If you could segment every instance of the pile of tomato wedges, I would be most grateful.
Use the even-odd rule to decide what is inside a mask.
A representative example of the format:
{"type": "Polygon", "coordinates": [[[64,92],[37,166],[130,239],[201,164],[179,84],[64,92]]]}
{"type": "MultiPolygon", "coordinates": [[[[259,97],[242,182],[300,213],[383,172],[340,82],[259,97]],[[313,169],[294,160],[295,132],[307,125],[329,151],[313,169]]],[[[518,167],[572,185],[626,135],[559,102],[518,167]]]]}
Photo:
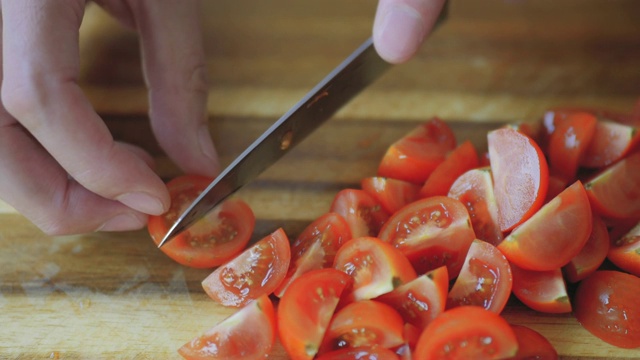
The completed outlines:
{"type": "MultiPolygon", "coordinates": [[[[488,151],[479,152],[471,142],[456,138],[447,123],[436,118],[426,121],[389,146],[379,165],[378,172],[362,180],[360,187],[338,191],[328,212],[311,222],[299,236],[290,239],[282,228],[248,246],[256,222],[250,207],[237,197],[227,201],[178,238],[161,248],[173,259],[187,266],[216,269],[201,283],[208,296],[222,305],[239,308],[235,313],[177,350],[186,359],[264,359],[279,340],[291,359],[485,359],[558,358],[558,354],[549,341],[533,329],[509,323],[500,315],[511,295],[533,310],[548,313],[571,313],[598,340],[625,348],[640,348],[640,188],[640,116],[585,109],[555,109],[544,113],[539,124],[514,124],[496,128],[487,134],[488,151]]],[[[173,207],[167,214],[149,219],[149,232],[156,244],[182,210],[212,179],[185,175],[169,182],[173,207]]]]}

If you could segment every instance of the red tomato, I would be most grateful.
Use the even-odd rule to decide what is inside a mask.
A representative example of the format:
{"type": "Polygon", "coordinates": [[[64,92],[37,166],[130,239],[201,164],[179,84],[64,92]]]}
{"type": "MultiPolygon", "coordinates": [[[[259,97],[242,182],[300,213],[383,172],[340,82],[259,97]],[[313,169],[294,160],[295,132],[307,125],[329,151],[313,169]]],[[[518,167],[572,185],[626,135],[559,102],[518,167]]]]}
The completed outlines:
{"type": "Polygon", "coordinates": [[[595,116],[589,113],[583,112],[574,112],[565,117],[556,118],[554,131],[550,134],[547,152],[549,155],[549,165],[551,173],[560,177],[568,182],[575,181],[578,166],[590,143],[595,132],[597,120],[595,116]]]}
{"type": "Polygon", "coordinates": [[[398,179],[422,185],[432,172],[445,158],[448,153],[456,147],[456,141],[454,133],[446,123],[437,118],[435,118],[417,127],[390,146],[380,162],[377,174],[379,176],[398,179]]]}
{"type": "Polygon", "coordinates": [[[268,356],[275,342],[276,336],[276,317],[273,304],[266,294],[251,302],[200,336],[183,345],[178,351],[187,360],[212,359],[242,359],[246,360],[255,359],[263,359],[268,356]]]}
{"type": "Polygon", "coordinates": [[[587,195],[581,183],[577,181],[555,198],[546,204],[534,215],[524,223],[511,232],[498,247],[511,263],[525,269],[541,271],[558,269],[565,265],[580,252],[592,232],[592,216],[587,195]]]}
{"type": "Polygon", "coordinates": [[[557,269],[545,271],[535,271],[522,269],[512,264],[513,284],[513,294],[523,303],[530,308],[540,312],[549,313],[566,313],[571,312],[571,304],[561,270],[557,269]]]}
{"type": "Polygon", "coordinates": [[[640,143],[640,132],[638,128],[610,121],[601,120],[597,122],[594,135],[592,140],[589,144],[584,155],[581,159],[580,165],[589,168],[600,168],[611,164],[624,157],[640,143]]]}
{"type": "Polygon", "coordinates": [[[279,338],[288,355],[292,360],[305,359],[313,359],[319,349],[326,330],[337,306],[343,291],[351,281],[350,276],[343,272],[332,268],[309,271],[293,281],[282,297],[278,306],[278,311],[277,315],[279,338]]]}
{"type": "Polygon", "coordinates": [[[489,132],[488,137],[488,145],[494,182],[494,191],[498,209],[498,220],[502,231],[509,231],[529,218],[539,209],[544,202],[548,186],[548,166],[540,148],[531,138],[511,128],[502,128],[489,132]]]}
{"type": "Polygon", "coordinates": [[[367,177],[361,181],[362,189],[375,198],[382,206],[387,213],[392,214],[404,206],[416,200],[417,198],[420,187],[418,185],[401,180],[381,177],[367,177]]]}
{"type": "Polygon", "coordinates": [[[215,269],[202,283],[205,292],[214,300],[225,306],[233,306],[237,307],[245,305],[248,301],[273,292],[280,284],[286,275],[291,257],[289,239],[281,228],[254,244],[229,262],[215,269]]]}
{"type": "Polygon", "coordinates": [[[528,327],[521,325],[516,325],[512,324],[511,326],[516,336],[518,344],[518,351],[515,356],[508,358],[510,360],[558,360],[558,353],[548,339],[536,331],[528,327]]]}
{"type": "Polygon", "coordinates": [[[460,145],[450,153],[448,154],[446,158],[441,164],[437,166],[428,178],[420,190],[420,197],[424,198],[439,195],[443,196],[447,195],[451,186],[458,177],[467,171],[477,167],[479,163],[477,151],[471,142],[467,140],[460,145]]]}
{"type": "Polygon", "coordinates": [[[566,265],[562,269],[566,279],[573,283],[578,282],[597,270],[606,258],[609,250],[610,244],[609,234],[606,226],[603,220],[598,216],[594,214],[592,222],[592,231],[586,243],[579,253],[566,265]]]}
{"type": "Polygon", "coordinates": [[[640,308],[637,303],[640,298],[640,278],[633,275],[616,271],[605,271],[599,270],[580,282],[574,297],[574,314],[583,327],[597,337],[610,344],[624,348],[640,348],[640,308]]]}
{"type": "Polygon", "coordinates": [[[591,204],[595,211],[606,217],[619,218],[640,218],[640,152],[632,154],[606,169],[587,182],[585,185],[591,204]]]}
{"type": "Polygon", "coordinates": [[[486,241],[497,246],[504,238],[503,234],[498,223],[498,209],[493,190],[493,183],[491,171],[489,167],[485,167],[468,171],[460,176],[452,185],[449,191],[448,196],[458,200],[464,204],[468,211],[476,238],[486,241]]]}
{"type": "Polygon", "coordinates": [[[375,299],[391,306],[398,311],[403,318],[405,322],[413,325],[419,329],[423,329],[434,319],[444,311],[445,307],[449,284],[448,272],[446,267],[442,266],[418,277],[411,281],[399,286],[390,292],[379,296],[375,299]]]}
{"type": "Polygon", "coordinates": [[[391,244],[409,258],[417,273],[421,274],[446,264],[451,278],[456,277],[460,271],[467,251],[475,237],[466,208],[461,202],[455,199],[443,196],[436,196],[419,200],[404,207],[393,215],[385,224],[379,233],[379,238],[391,244]]]}
{"type": "Polygon", "coordinates": [[[353,287],[349,296],[349,300],[372,299],[414,279],[416,274],[410,263],[402,253],[389,244],[379,239],[371,237],[363,237],[350,240],[339,249],[335,257],[334,268],[341,270],[350,275],[354,280],[353,287]]]}
{"type": "Polygon", "coordinates": [[[331,351],[317,357],[316,360],[398,360],[398,355],[391,350],[380,346],[359,346],[361,347],[339,349],[339,350],[331,351]]]}
{"type": "Polygon", "coordinates": [[[364,346],[380,346],[386,348],[392,348],[403,344],[403,320],[396,310],[386,304],[372,300],[361,300],[349,304],[336,312],[325,335],[321,350],[323,354],[327,352],[345,348],[352,348],[364,346]]]}
{"type": "Polygon", "coordinates": [[[353,238],[367,236],[376,236],[381,227],[390,215],[382,208],[381,204],[364,190],[352,189],[343,189],[335,196],[330,208],[330,212],[334,212],[343,216],[349,225],[353,238]]]}
{"type": "Polygon", "coordinates": [[[306,272],[316,269],[320,269],[332,266],[337,250],[347,241],[351,239],[351,231],[348,224],[344,218],[339,214],[330,212],[323,215],[308,225],[296,239],[291,247],[291,259],[287,275],[280,285],[273,293],[280,298],[291,282],[306,272]]]}
{"type": "Polygon", "coordinates": [[[569,183],[562,178],[556,175],[549,175],[549,182],[548,189],[545,201],[547,203],[558,195],[566,188],[569,183]]]}
{"type": "Polygon", "coordinates": [[[414,353],[414,358],[422,360],[439,359],[500,359],[515,355],[517,351],[517,339],[512,329],[505,319],[495,313],[476,306],[461,306],[446,311],[437,318],[422,332],[414,353]]]}
{"type": "Polygon", "coordinates": [[[640,277],[640,222],[623,236],[611,242],[611,248],[610,248],[607,256],[609,260],[621,269],[640,277]]]}
{"type": "Polygon", "coordinates": [[[512,277],[510,265],[504,255],[493,245],[481,240],[474,240],[470,247],[460,274],[456,280],[448,295],[447,308],[451,308],[464,305],[472,305],[479,306],[496,313],[501,313],[507,302],[511,293],[512,285],[512,277]]]}
{"type": "Polygon", "coordinates": [[[535,141],[538,142],[542,131],[538,123],[522,122],[518,122],[516,123],[510,123],[505,126],[513,129],[529,137],[535,141]]]}
{"type": "MultiPolygon", "coordinates": [[[[161,250],[171,258],[182,265],[198,268],[212,268],[228,261],[244,249],[251,237],[255,224],[255,217],[250,207],[243,201],[239,199],[230,199],[213,209],[208,215],[172,240],[164,245],[161,250]]],[[[148,231],[155,243],[158,245],[171,226],[186,209],[211,182],[211,178],[194,175],[184,175],[176,178],[167,183],[171,198],[171,206],[165,214],[158,216],[149,216],[148,225],[148,231]]]]}

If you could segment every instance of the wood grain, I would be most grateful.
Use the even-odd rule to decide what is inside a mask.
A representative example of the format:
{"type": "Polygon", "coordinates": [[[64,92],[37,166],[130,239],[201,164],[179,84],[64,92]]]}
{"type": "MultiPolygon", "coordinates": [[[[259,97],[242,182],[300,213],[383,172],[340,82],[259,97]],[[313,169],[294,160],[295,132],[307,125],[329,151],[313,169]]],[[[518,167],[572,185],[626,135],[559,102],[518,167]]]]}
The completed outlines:
{"type": "MultiPolygon", "coordinates": [[[[478,148],[486,146],[486,131],[508,121],[536,121],[544,110],[555,105],[584,105],[630,111],[640,94],[640,26],[635,15],[640,13],[640,2],[631,0],[511,1],[452,1],[450,20],[428,40],[414,60],[393,69],[328,123],[237,195],[249,202],[258,218],[254,241],[281,226],[293,238],[313,219],[327,210],[334,194],[344,187],[356,187],[360,178],[373,174],[386,146],[417,124],[437,114],[450,123],[459,139],[472,139],[478,148]]],[[[46,236],[8,206],[0,202],[0,359],[178,359],[175,349],[233,312],[208,300],[199,283],[210,271],[179,267],[156,249],[145,231],[54,237],[46,236]]],[[[205,35],[211,84],[209,99],[210,127],[224,164],[228,163],[263,130],[291,106],[370,34],[375,2],[362,0],[309,2],[236,0],[205,2],[205,35]]],[[[118,25],[95,6],[90,6],[81,32],[82,86],[116,138],[142,146],[156,158],[159,173],[165,180],[180,174],[179,168],[165,156],[152,137],[147,117],[147,103],[136,34],[118,25]]],[[[504,314],[509,321],[530,326],[547,336],[565,359],[639,359],[640,351],[613,348],[590,335],[569,315],[539,315],[512,299],[504,314]]],[[[287,358],[278,344],[270,359],[287,358]]]]}

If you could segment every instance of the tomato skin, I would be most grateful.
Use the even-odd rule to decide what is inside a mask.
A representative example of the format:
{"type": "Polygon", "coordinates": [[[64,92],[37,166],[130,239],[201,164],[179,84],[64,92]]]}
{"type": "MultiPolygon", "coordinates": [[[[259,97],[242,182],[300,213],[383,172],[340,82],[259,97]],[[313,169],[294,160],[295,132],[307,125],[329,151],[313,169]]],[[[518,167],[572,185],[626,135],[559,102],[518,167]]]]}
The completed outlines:
{"type": "Polygon", "coordinates": [[[592,220],[592,231],[586,243],[579,253],[566,265],[562,268],[565,278],[570,282],[575,283],[583,279],[597,270],[606,258],[610,247],[610,237],[605,223],[600,217],[594,214],[592,220]]]}
{"type": "Polygon", "coordinates": [[[421,334],[414,353],[414,358],[423,360],[438,359],[500,359],[515,355],[517,351],[517,339],[511,327],[500,315],[477,306],[461,306],[446,311],[433,321],[421,334]]]}
{"type": "Polygon", "coordinates": [[[326,330],[340,299],[341,294],[351,281],[351,277],[344,272],[331,268],[325,268],[308,272],[294,280],[281,298],[278,308],[277,318],[279,338],[288,355],[293,360],[313,359],[319,349],[326,330]]]}
{"type": "Polygon", "coordinates": [[[518,344],[518,351],[515,356],[508,358],[510,360],[558,360],[558,353],[548,339],[536,331],[526,326],[511,324],[511,326],[516,336],[518,344]]]}
{"type": "Polygon", "coordinates": [[[404,207],[391,216],[380,231],[379,238],[400,250],[411,262],[417,273],[421,274],[446,264],[450,278],[456,277],[462,267],[466,253],[475,236],[466,208],[460,201],[444,196],[435,196],[416,201],[404,207]]]}
{"type": "Polygon", "coordinates": [[[640,143],[640,131],[635,127],[622,124],[611,121],[601,120],[597,122],[593,138],[586,150],[584,155],[581,159],[580,165],[589,168],[599,168],[607,166],[615,162],[624,157],[640,143]]]}
{"type": "Polygon", "coordinates": [[[440,165],[438,165],[426,180],[419,193],[422,198],[440,195],[443,196],[447,195],[451,186],[457,178],[468,170],[478,167],[479,161],[477,151],[471,142],[467,140],[453,150],[440,165]]]}
{"type": "Polygon", "coordinates": [[[251,300],[273,292],[283,280],[287,272],[291,256],[289,240],[284,230],[280,228],[254,244],[232,260],[217,268],[201,282],[205,291],[212,299],[225,306],[241,307],[251,300]]]}
{"type": "Polygon", "coordinates": [[[375,198],[381,205],[388,214],[392,214],[404,206],[416,200],[420,189],[418,185],[405,181],[391,178],[387,178],[374,176],[365,178],[361,181],[361,188],[375,198]]]}
{"type": "MultiPolygon", "coordinates": [[[[255,216],[249,205],[240,199],[229,199],[218,206],[205,217],[164,245],[161,249],[165,254],[175,261],[185,266],[197,268],[211,268],[221,265],[241,252],[249,241],[255,225],[255,216]]],[[[211,182],[212,178],[196,175],[185,175],[174,178],[167,183],[171,198],[171,206],[165,214],[157,216],[149,216],[147,227],[149,234],[155,243],[159,244],[171,226],[191,203],[211,182]]]]}
{"type": "Polygon", "coordinates": [[[611,247],[607,255],[609,260],[621,269],[637,276],[640,276],[640,222],[638,222],[629,232],[617,239],[611,239],[611,247]]]}
{"type": "Polygon", "coordinates": [[[337,213],[344,217],[348,224],[351,230],[352,238],[368,236],[376,236],[381,227],[387,220],[389,215],[383,208],[381,204],[364,190],[354,189],[344,189],[337,193],[332,203],[329,211],[337,213]]]}
{"type": "Polygon", "coordinates": [[[611,271],[599,270],[580,282],[574,297],[574,313],[578,321],[591,333],[607,343],[623,348],[640,348],[640,308],[637,301],[640,297],[640,277],[617,271],[611,271]]]}
{"type": "Polygon", "coordinates": [[[187,360],[223,359],[254,360],[264,359],[270,352],[275,342],[276,336],[276,317],[274,307],[269,297],[265,294],[254,301],[250,302],[229,317],[201,335],[183,345],[177,352],[187,360]]]}
{"type": "Polygon", "coordinates": [[[572,311],[570,300],[561,270],[557,269],[545,271],[535,271],[522,269],[512,264],[513,284],[513,294],[525,305],[534,310],[545,313],[568,313],[572,311]]]}
{"type": "Polygon", "coordinates": [[[379,346],[359,346],[361,347],[346,348],[328,352],[317,357],[316,360],[369,360],[367,359],[376,360],[398,360],[398,356],[392,350],[379,346]]]}
{"type": "Polygon", "coordinates": [[[545,205],[534,215],[524,223],[511,232],[498,247],[511,263],[525,269],[540,271],[554,270],[562,267],[578,254],[590,236],[592,229],[592,213],[590,209],[589,201],[581,181],[577,181],[545,205]]]}
{"type": "Polygon", "coordinates": [[[560,177],[569,183],[575,179],[579,164],[587,149],[592,139],[595,132],[597,120],[595,116],[589,113],[583,112],[568,113],[568,116],[556,119],[554,132],[550,135],[547,151],[549,155],[549,162],[550,172],[560,177]]]}

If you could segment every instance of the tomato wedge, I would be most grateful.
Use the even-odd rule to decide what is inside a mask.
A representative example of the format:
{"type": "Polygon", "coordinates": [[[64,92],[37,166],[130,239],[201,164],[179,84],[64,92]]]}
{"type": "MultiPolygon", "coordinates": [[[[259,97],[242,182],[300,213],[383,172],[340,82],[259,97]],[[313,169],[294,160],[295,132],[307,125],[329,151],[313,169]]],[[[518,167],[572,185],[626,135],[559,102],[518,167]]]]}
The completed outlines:
{"type": "Polygon", "coordinates": [[[309,224],[296,239],[291,247],[291,259],[288,271],[286,276],[274,293],[277,297],[281,297],[284,292],[291,282],[306,272],[316,269],[320,269],[332,266],[337,250],[347,241],[351,239],[351,231],[347,222],[340,214],[330,212],[321,216],[309,224]]]}
{"type": "Polygon", "coordinates": [[[511,267],[505,256],[493,245],[484,241],[475,239],[471,245],[467,254],[461,271],[448,295],[447,308],[451,308],[464,305],[472,305],[479,306],[496,313],[501,313],[505,306],[511,293],[512,283],[511,267]]]}
{"type": "Polygon", "coordinates": [[[624,348],[640,348],[640,308],[637,303],[640,298],[640,277],[617,271],[599,270],[580,282],[574,297],[574,313],[578,321],[592,334],[610,344],[624,348]]]}
{"type": "Polygon", "coordinates": [[[402,180],[374,176],[365,178],[361,182],[362,189],[375,198],[388,214],[393,214],[402,207],[416,200],[420,189],[418,185],[402,180]]]}
{"type": "MultiPolygon", "coordinates": [[[[244,249],[251,237],[255,224],[255,216],[250,207],[243,201],[239,199],[229,199],[218,206],[205,217],[162,247],[162,251],[175,261],[183,265],[196,268],[212,268],[228,261],[244,249]]],[[[173,179],[167,183],[171,198],[171,207],[165,214],[157,216],[149,216],[147,228],[151,237],[156,244],[160,242],[171,226],[191,203],[210,183],[212,179],[207,177],[195,175],[185,175],[173,179]]]]}
{"type": "Polygon", "coordinates": [[[540,148],[532,139],[518,131],[511,128],[506,127],[489,132],[487,138],[492,173],[494,181],[494,192],[497,203],[499,224],[502,231],[509,231],[529,218],[539,209],[544,202],[548,186],[548,165],[540,148]]]}
{"type": "Polygon", "coordinates": [[[611,121],[601,120],[597,122],[594,135],[592,140],[589,144],[584,155],[581,159],[580,165],[589,168],[600,168],[612,164],[625,156],[640,143],[640,132],[638,128],[631,126],[618,123],[611,121]]]}
{"type": "Polygon", "coordinates": [[[288,355],[293,360],[313,359],[319,349],[326,330],[338,304],[343,291],[351,281],[351,277],[344,272],[330,268],[309,271],[293,281],[285,292],[280,301],[277,314],[279,338],[288,355]]]}
{"type": "Polygon", "coordinates": [[[280,228],[254,244],[229,262],[217,268],[203,280],[202,285],[206,293],[214,300],[225,306],[232,306],[239,307],[244,305],[248,302],[263,295],[272,293],[280,284],[286,275],[291,256],[289,240],[284,230],[280,228]]]}
{"type": "Polygon", "coordinates": [[[369,360],[367,359],[376,360],[398,360],[398,355],[391,350],[380,346],[359,346],[361,347],[346,348],[325,353],[316,358],[316,360],[369,360]]]}
{"type": "Polygon", "coordinates": [[[458,275],[463,264],[466,253],[475,237],[467,211],[464,205],[458,200],[444,196],[436,196],[416,201],[404,207],[397,212],[388,220],[380,231],[379,238],[392,245],[406,255],[419,275],[443,265],[447,266],[450,278],[454,278],[458,275]]]}
{"type": "Polygon", "coordinates": [[[343,216],[349,225],[353,238],[367,236],[377,236],[378,232],[390,215],[385,211],[377,200],[363,190],[357,189],[343,189],[335,196],[330,208],[330,212],[334,212],[343,216]]]}
{"type": "Polygon", "coordinates": [[[467,171],[477,167],[479,163],[477,151],[472,143],[467,140],[453,150],[440,165],[438,165],[430,175],[420,190],[419,195],[424,198],[439,195],[443,196],[447,195],[451,186],[458,177],[467,171]]]}
{"type": "Polygon", "coordinates": [[[562,268],[565,278],[570,282],[575,283],[583,279],[598,269],[602,264],[606,258],[610,247],[610,237],[605,223],[600,217],[594,214],[592,222],[592,231],[586,243],[579,253],[566,265],[562,268]]]}
{"type": "Polygon", "coordinates": [[[437,166],[444,161],[446,156],[456,145],[455,135],[449,126],[439,118],[434,118],[418,126],[395,142],[388,148],[379,165],[377,175],[411,182],[418,185],[422,185],[437,166]]]}
{"type": "Polygon", "coordinates": [[[622,270],[629,272],[637,276],[640,276],[640,221],[628,233],[621,237],[612,241],[610,250],[607,255],[608,259],[622,270]]]}
{"type": "Polygon", "coordinates": [[[566,313],[571,312],[571,305],[561,269],[557,269],[545,271],[535,271],[522,269],[512,264],[513,284],[513,294],[524,304],[530,308],[537,311],[547,313],[566,313]]]}
{"type": "Polygon", "coordinates": [[[526,326],[511,324],[511,326],[516,336],[518,344],[518,351],[515,356],[508,358],[508,360],[558,360],[558,353],[548,339],[538,332],[526,326]]]}
{"type": "Polygon", "coordinates": [[[554,130],[550,136],[547,151],[549,155],[549,162],[550,172],[555,175],[559,176],[567,182],[572,182],[575,180],[580,161],[581,161],[592,139],[595,132],[597,121],[596,117],[592,114],[584,112],[574,112],[565,117],[556,118],[554,130]]]}
{"type": "Polygon", "coordinates": [[[592,232],[592,215],[587,195],[581,182],[577,181],[545,205],[534,215],[524,223],[511,232],[498,247],[510,262],[525,269],[541,271],[558,269],[565,265],[580,252],[592,232]]]}
{"type": "Polygon", "coordinates": [[[507,321],[498,314],[476,306],[461,306],[446,311],[433,321],[429,325],[421,334],[414,353],[414,358],[423,360],[438,359],[501,359],[516,355],[518,346],[516,336],[507,321]]]}
{"type": "Polygon", "coordinates": [[[250,302],[233,314],[206,332],[183,345],[178,351],[181,356],[188,360],[213,359],[263,359],[268,356],[275,342],[276,336],[276,317],[273,304],[267,295],[263,295],[254,301],[250,302]]]}

